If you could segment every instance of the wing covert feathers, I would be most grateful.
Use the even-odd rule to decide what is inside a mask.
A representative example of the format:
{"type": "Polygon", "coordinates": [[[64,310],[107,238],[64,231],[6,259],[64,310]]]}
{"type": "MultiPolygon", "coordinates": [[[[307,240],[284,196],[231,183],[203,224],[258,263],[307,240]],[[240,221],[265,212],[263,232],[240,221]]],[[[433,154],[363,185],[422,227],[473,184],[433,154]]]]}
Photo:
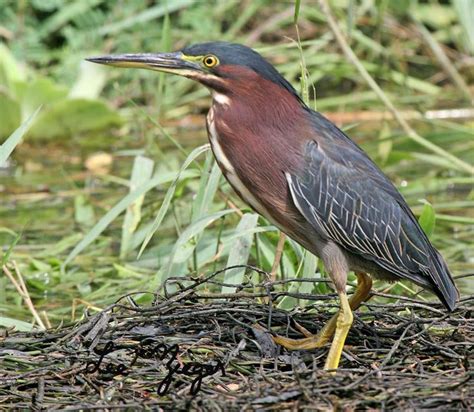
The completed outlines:
{"type": "Polygon", "coordinates": [[[305,149],[306,163],[299,175],[286,175],[294,203],[305,218],[318,232],[324,238],[331,240],[353,253],[371,261],[398,277],[408,279],[435,292],[448,309],[454,310],[458,297],[458,292],[444,260],[430,242],[403,198],[390,181],[360,148],[326,119],[322,129],[319,121],[317,132],[320,138],[308,142],[305,149]],[[325,138],[333,140],[332,145],[325,144],[325,138]]]}

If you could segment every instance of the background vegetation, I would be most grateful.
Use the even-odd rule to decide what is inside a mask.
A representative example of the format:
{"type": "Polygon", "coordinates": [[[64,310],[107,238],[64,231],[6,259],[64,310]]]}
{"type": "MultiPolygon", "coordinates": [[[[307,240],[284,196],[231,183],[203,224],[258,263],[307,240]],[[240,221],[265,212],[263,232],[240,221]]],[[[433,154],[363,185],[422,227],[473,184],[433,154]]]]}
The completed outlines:
{"type": "MultiPolygon", "coordinates": [[[[262,0],[235,1],[67,0],[0,0],[0,141],[7,141],[0,148],[0,260],[14,277],[16,268],[24,280],[23,295],[29,294],[38,313],[35,321],[14,283],[4,273],[0,275],[0,325],[29,330],[34,324],[55,325],[77,319],[85,308],[97,311],[127,292],[153,290],[168,276],[205,273],[224,266],[249,262],[270,272],[280,233],[242,204],[222,177],[205,144],[204,116],[210,104],[208,91],[186,79],[151,72],[106,68],[83,62],[85,57],[103,53],[167,51],[200,41],[221,40],[240,42],[252,46],[273,62],[315,108],[326,113],[372,156],[399,188],[450,265],[463,294],[473,293],[474,287],[463,281],[462,275],[474,272],[474,199],[472,169],[474,151],[472,98],[474,74],[474,9],[470,0],[437,1],[331,0],[331,9],[363,69],[378,83],[413,130],[414,136],[396,122],[354,61],[347,60],[328,25],[327,17],[317,1],[281,2],[262,0]]],[[[277,277],[324,277],[318,260],[287,239],[277,277]]],[[[411,284],[376,284],[376,289],[397,294],[416,294],[419,289],[411,284]]],[[[299,292],[330,292],[328,285],[303,283],[299,292]]],[[[240,282],[245,274],[238,268],[226,274],[229,282],[240,282]]],[[[297,301],[289,298],[279,304],[291,308],[297,301]]]]}

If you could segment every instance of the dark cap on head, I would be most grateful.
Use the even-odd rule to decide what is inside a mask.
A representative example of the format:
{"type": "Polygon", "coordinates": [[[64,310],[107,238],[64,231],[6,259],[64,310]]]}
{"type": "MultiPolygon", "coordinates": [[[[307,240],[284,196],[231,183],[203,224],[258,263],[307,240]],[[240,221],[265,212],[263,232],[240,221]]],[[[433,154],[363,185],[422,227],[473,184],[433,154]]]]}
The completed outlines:
{"type": "Polygon", "coordinates": [[[249,47],[239,44],[219,41],[217,42],[207,42],[188,46],[181,50],[184,55],[193,56],[204,56],[210,54],[215,55],[219,60],[221,65],[232,65],[243,66],[252,70],[264,78],[278,84],[286,89],[299,99],[299,95],[290,83],[264,58],[258,53],[249,47]]]}

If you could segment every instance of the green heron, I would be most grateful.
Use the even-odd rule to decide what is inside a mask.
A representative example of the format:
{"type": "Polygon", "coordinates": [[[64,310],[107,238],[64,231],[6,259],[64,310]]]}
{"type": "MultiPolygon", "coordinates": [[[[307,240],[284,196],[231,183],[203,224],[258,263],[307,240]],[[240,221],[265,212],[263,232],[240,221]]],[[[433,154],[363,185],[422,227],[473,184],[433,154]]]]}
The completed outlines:
{"type": "Polygon", "coordinates": [[[141,68],[176,74],[198,81],[210,90],[213,100],[206,121],[211,148],[224,175],[237,194],[257,212],[322,260],[340,299],[340,309],[315,336],[299,325],[304,338],[297,340],[275,335],[274,341],[290,350],[322,347],[333,337],[324,369],[337,369],[346,337],[353,321],[352,311],[368,298],[372,284],[370,275],[390,281],[407,279],[435,293],[449,311],[454,309],[459,295],[444,259],[429,241],[404,199],[392,183],[359,146],[325,117],[307,106],[293,87],[273,66],[254,50],[242,45],[223,42],[210,42],[190,46],[174,53],[127,54],[92,57],[88,61],[119,67],[141,68]],[[346,294],[347,275],[352,270],[357,274],[357,289],[349,299],[346,294]]]}

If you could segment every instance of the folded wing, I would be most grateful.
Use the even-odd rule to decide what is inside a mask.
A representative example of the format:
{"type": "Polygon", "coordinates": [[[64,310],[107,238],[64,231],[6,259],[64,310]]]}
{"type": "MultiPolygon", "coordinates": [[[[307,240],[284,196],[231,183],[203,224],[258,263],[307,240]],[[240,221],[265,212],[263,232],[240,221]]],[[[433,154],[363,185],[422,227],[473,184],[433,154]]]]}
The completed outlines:
{"type": "Polygon", "coordinates": [[[297,176],[288,174],[287,178],[293,199],[299,210],[318,232],[322,236],[335,242],[351,252],[373,262],[380,267],[398,277],[408,279],[434,291],[449,309],[453,309],[459,295],[444,260],[429,241],[403,198],[390,181],[358,146],[333,125],[325,121],[326,129],[319,126],[314,139],[305,146],[306,163],[302,173],[297,176]],[[334,128],[331,133],[325,133],[330,128],[334,128]],[[332,139],[332,144],[327,144],[328,139],[332,139]]]}

